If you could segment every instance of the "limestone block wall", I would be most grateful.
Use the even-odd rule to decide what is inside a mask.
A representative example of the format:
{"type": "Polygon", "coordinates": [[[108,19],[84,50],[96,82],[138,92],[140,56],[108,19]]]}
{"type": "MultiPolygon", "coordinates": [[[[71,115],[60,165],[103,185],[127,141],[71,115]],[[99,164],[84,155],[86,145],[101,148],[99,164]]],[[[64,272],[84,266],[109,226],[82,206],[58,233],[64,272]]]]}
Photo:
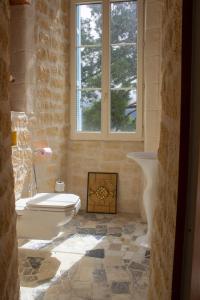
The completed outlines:
{"type": "Polygon", "coordinates": [[[16,220],[14,194],[14,186],[11,162],[11,137],[10,106],[8,94],[9,90],[9,82],[8,84],[9,76],[9,8],[7,0],[2,0],[0,3],[0,75],[0,299],[5,300],[17,300],[19,296],[18,275],[17,252],[16,229],[16,220]]]}
{"type": "MultiPolygon", "coordinates": [[[[31,194],[33,187],[32,179],[33,162],[32,141],[28,116],[22,112],[12,112],[11,115],[12,128],[16,129],[17,135],[17,145],[12,147],[12,161],[14,176],[15,198],[15,200],[21,199],[24,189],[25,191],[25,182],[27,186],[26,191],[31,194]]],[[[24,196],[28,196],[28,193],[27,194],[24,196]]]]}
{"type": "MultiPolygon", "coordinates": [[[[18,80],[25,78],[26,91],[34,85],[34,105],[30,104],[35,114],[36,126],[33,132],[33,143],[35,147],[51,146],[53,153],[52,161],[36,161],[36,168],[39,191],[53,191],[56,179],[60,176],[66,183],[66,191],[80,194],[84,209],[86,205],[87,175],[88,171],[119,172],[119,211],[129,211],[138,213],[142,195],[143,178],[140,168],[132,161],[126,158],[126,154],[131,151],[157,151],[160,131],[160,108],[160,51],[161,29],[161,0],[147,0],[145,6],[145,99],[144,104],[145,124],[145,148],[142,142],[118,142],[72,141],[69,136],[70,112],[70,89],[69,66],[70,62],[69,51],[69,29],[70,1],[58,0],[54,1],[36,0],[26,8],[13,8],[11,17],[22,25],[18,26],[18,34],[30,37],[16,44],[16,29],[13,29],[13,61],[12,66],[16,81],[14,87],[18,86],[20,93],[24,91],[18,80]],[[26,57],[31,67],[24,70],[18,66],[19,56],[26,57]],[[26,22],[28,15],[32,12],[30,23],[26,22]],[[33,81],[29,75],[33,70],[33,81]],[[24,30],[23,24],[27,26],[23,35],[24,30]],[[20,27],[23,30],[19,32],[20,27]],[[29,48],[33,45],[32,50],[29,48]]],[[[26,102],[32,103],[33,93],[30,98],[26,92],[26,102]]],[[[14,102],[18,107],[18,102],[16,98],[14,102]]]]}
{"type": "MultiPolygon", "coordinates": [[[[70,140],[68,136],[67,151],[67,175],[66,182],[68,191],[76,193],[80,195],[82,200],[82,208],[85,209],[87,200],[87,180],[88,172],[115,172],[119,173],[119,182],[118,187],[119,191],[118,196],[118,211],[123,212],[140,213],[140,207],[142,198],[143,182],[143,176],[140,167],[133,161],[126,157],[127,153],[130,152],[144,151],[144,142],[134,142],[108,141],[110,142],[102,141],[78,141],[70,140]]],[[[67,26],[69,27],[69,22],[67,26]]]]}
{"type": "Polygon", "coordinates": [[[126,158],[127,153],[136,151],[137,152],[143,151],[143,142],[114,142],[92,141],[74,141],[70,140],[67,145],[68,152],[67,171],[67,189],[69,192],[76,193],[81,196],[82,202],[82,208],[86,209],[87,191],[87,178],[88,172],[115,172],[119,173],[118,192],[118,210],[121,212],[140,213],[140,209],[143,185],[143,177],[139,166],[131,160],[126,158]]]}
{"type": "MultiPolygon", "coordinates": [[[[38,187],[38,192],[53,191],[56,179],[60,176],[66,183],[66,191],[79,194],[82,200],[82,209],[86,208],[87,188],[87,175],[89,171],[114,172],[119,172],[119,200],[118,207],[119,211],[139,213],[142,195],[143,183],[143,177],[140,168],[132,161],[126,158],[127,153],[133,151],[144,151],[144,142],[117,142],[75,141],[70,140],[69,130],[70,120],[70,88],[69,67],[70,61],[69,52],[70,40],[69,42],[70,1],[60,0],[53,1],[37,0],[26,8],[12,8],[12,18],[21,24],[18,28],[18,35],[29,37],[17,44],[15,34],[13,38],[13,61],[12,66],[16,81],[15,86],[20,87],[19,80],[25,79],[26,96],[27,108],[32,107],[37,125],[32,132],[33,146],[38,147],[50,146],[53,151],[53,158],[48,161],[35,161],[38,187]],[[19,54],[25,57],[30,66],[28,69],[18,68],[17,63],[19,54]],[[32,86],[35,92],[29,98],[27,90],[31,91],[32,86]],[[32,13],[31,23],[27,23],[27,16],[32,13]],[[28,75],[33,73],[33,79],[28,75]],[[32,50],[29,48],[33,45],[32,50]]],[[[150,55],[153,60],[160,57],[156,49],[158,40],[149,38],[149,35],[158,36],[154,33],[159,31],[158,21],[153,23],[155,19],[152,12],[157,0],[148,0],[146,23],[146,40],[147,46],[146,56],[150,55]]],[[[147,135],[149,139],[147,150],[155,149],[155,140],[158,141],[158,134],[155,139],[155,127],[158,132],[154,118],[155,114],[157,119],[158,99],[153,98],[149,90],[153,90],[154,86],[158,87],[158,83],[147,81],[151,83],[147,87],[148,95],[146,99],[149,121],[147,128],[152,130],[147,135]]],[[[17,98],[14,102],[19,109],[17,98]]],[[[24,90],[19,88],[20,95],[24,90]]],[[[152,78],[151,73],[148,78],[152,78]]],[[[160,21],[160,14],[158,20],[160,21]]]]}
{"type": "Polygon", "coordinates": [[[145,11],[144,34],[144,87],[145,85],[144,94],[144,147],[145,151],[150,151],[157,152],[159,144],[160,136],[161,106],[161,47],[162,25],[162,0],[145,0],[145,11]]]}
{"type": "MultiPolygon", "coordinates": [[[[69,97],[69,81],[68,34],[69,30],[68,26],[69,12],[68,6],[71,1],[59,0],[37,0],[31,2],[31,5],[12,6],[11,11],[11,71],[16,81],[11,86],[11,101],[12,109],[19,112],[33,113],[33,121],[31,133],[31,137],[32,149],[43,147],[51,147],[53,151],[53,155],[51,160],[43,160],[35,158],[35,163],[38,187],[38,192],[50,192],[54,191],[55,181],[59,176],[66,180],[67,166],[67,141],[69,121],[68,109],[69,97]]],[[[15,176],[16,198],[20,197],[23,189],[27,189],[27,184],[30,185],[30,180],[27,180],[27,172],[26,167],[23,167],[24,159],[30,165],[31,154],[29,150],[26,154],[23,149],[15,149],[13,159],[15,176]],[[16,176],[20,169],[23,170],[20,177],[16,176]]]]}
{"type": "Polygon", "coordinates": [[[11,110],[16,111],[26,112],[30,113],[30,112],[34,111],[35,91],[35,48],[34,37],[35,15],[35,11],[34,0],[32,5],[17,5],[11,6],[11,19],[10,28],[11,44],[10,48],[11,58],[11,73],[14,78],[14,81],[10,87],[10,92],[11,110]]]}
{"type": "Polygon", "coordinates": [[[78,142],[70,141],[68,149],[68,171],[67,186],[70,191],[74,190],[82,196],[84,208],[86,201],[86,192],[87,174],[88,170],[95,171],[119,172],[119,210],[124,211],[139,212],[138,209],[141,203],[143,184],[143,177],[140,170],[137,165],[126,158],[126,154],[131,151],[153,151],[157,152],[160,138],[161,102],[161,95],[160,91],[161,81],[161,45],[162,23],[162,0],[146,0],[144,8],[144,14],[145,18],[144,27],[144,87],[144,143],[132,142],[127,143],[123,142],[90,142],[84,141],[78,142]],[[82,152],[87,159],[83,159],[82,152]],[[93,150],[98,146],[98,151],[93,150]]]}
{"type": "Polygon", "coordinates": [[[50,161],[36,161],[36,169],[39,192],[50,192],[54,191],[55,181],[59,177],[65,180],[67,171],[67,140],[69,120],[68,110],[69,96],[69,67],[68,69],[69,60],[68,56],[69,52],[69,30],[68,25],[69,13],[68,6],[70,1],[62,0],[35,0],[35,23],[34,36],[36,56],[35,73],[36,71],[36,80],[35,93],[36,93],[34,110],[36,121],[36,125],[33,131],[33,143],[36,148],[47,146],[52,147],[53,155],[50,161]]]}
{"type": "Polygon", "coordinates": [[[36,69],[36,85],[35,114],[37,126],[33,133],[33,137],[35,145],[47,145],[51,147],[53,151],[52,161],[36,163],[36,168],[39,191],[53,191],[56,179],[60,177],[66,182],[66,191],[79,194],[82,200],[82,208],[86,209],[87,189],[87,176],[89,171],[114,172],[119,172],[119,200],[118,207],[120,211],[134,212],[139,214],[139,204],[141,203],[143,179],[140,168],[132,161],[126,158],[127,153],[133,151],[143,151],[143,142],[116,142],[74,141],[70,140],[69,128],[70,120],[70,88],[69,67],[70,61],[69,52],[70,40],[69,42],[70,6],[70,1],[58,0],[55,1],[35,0],[35,13],[36,17],[35,24],[36,69]]]}
{"type": "Polygon", "coordinates": [[[179,147],[180,115],[181,69],[181,26],[182,4],[182,0],[163,0],[163,4],[162,49],[162,107],[161,130],[161,135],[159,147],[159,160],[160,164],[159,173],[159,183],[158,200],[155,207],[154,226],[152,241],[150,285],[149,296],[149,300],[171,300],[171,295],[172,275],[176,217],[178,179],[179,147]]]}

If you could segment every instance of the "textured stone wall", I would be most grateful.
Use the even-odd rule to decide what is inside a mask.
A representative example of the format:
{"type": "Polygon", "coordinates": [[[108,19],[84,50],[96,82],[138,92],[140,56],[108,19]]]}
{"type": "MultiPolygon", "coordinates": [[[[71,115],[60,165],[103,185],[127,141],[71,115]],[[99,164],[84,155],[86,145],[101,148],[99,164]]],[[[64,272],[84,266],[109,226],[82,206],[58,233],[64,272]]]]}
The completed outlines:
{"type": "Polygon", "coordinates": [[[13,176],[11,162],[11,138],[10,133],[11,129],[10,116],[10,107],[8,95],[9,87],[9,42],[9,12],[8,1],[2,0],[0,3],[0,74],[0,299],[5,300],[18,300],[18,269],[17,258],[16,225],[15,203],[14,198],[14,191],[13,176]]]}
{"type": "Polygon", "coordinates": [[[159,171],[159,183],[158,200],[156,204],[154,220],[154,228],[152,240],[152,251],[149,299],[154,300],[171,300],[172,273],[173,267],[173,258],[175,234],[176,214],[177,198],[178,176],[179,148],[180,114],[181,72],[181,24],[182,0],[163,0],[163,26],[162,33],[163,37],[162,44],[162,110],[161,135],[159,149],[159,160],[160,164],[159,171]]]}
{"type": "Polygon", "coordinates": [[[69,104],[69,70],[68,66],[69,62],[69,30],[68,26],[69,14],[68,6],[70,1],[62,0],[35,0],[35,34],[36,66],[35,106],[34,110],[36,121],[36,125],[33,131],[33,143],[36,148],[47,146],[52,147],[53,155],[50,161],[36,161],[36,169],[38,185],[39,192],[50,192],[54,191],[55,182],[58,177],[66,178],[63,174],[67,174],[67,140],[69,120],[68,108],[69,104]]]}
{"type": "Polygon", "coordinates": [[[33,177],[33,158],[32,145],[30,129],[31,126],[29,121],[29,117],[25,113],[19,112],[11,112],[11,119],[12,129],[17,132],[17,144],[12,147],[12,161],[14,176],[15,200],[19,200],[23,196],[27,196],[31,194],[34,190],[33,186],[34,182],[33,177]]]}
{"type": "Polygon", "coordinates": [[[19,111],[31,113],[34,109],[35,89],[35,49],[34,36],[35,16],[34,5],[15,5],[11,7],[11,18],[10,29],[11,43],[10,47],[11,59],[11,67],[10,65],[11,73],[14,77],[14,81],[10,88],[10,94],[11,110],[15,111],[19,111]]]}
{"type": "Polygon", "coordinates": [[[86,209],[87,189],[87,176],[89,171],[114,172],[119,172],[119,200],[118,207],[120,211],[134,212],[139,214],[139,205],[141,202],[143,179],[140,168],[132,161],[126,158],[126,153],[134,151],[143,151],[143,143],[138,142],[134,143],[120,142],[74,141],[70,140],[69,130],[70,116],[70,96],[69,65],[70,61],[69,52],[69,45],[70,1],[58,0],[54,1],[36,0],[35,5],[35,9],[36,19],[35,24],[36,62],[36,85],[35,116],[37,120],[37,127],[34,131],[34,141],[35,145],[49,145],[53,151],[52,161],[36,163],[36,168],[39,191],[53,191],[56,179],[60,177],[66,182],[66,191],[80,195],[82,200],[82,208],[86,209]]]}
{"type": "Polygon", "coordinates": [[[32,163],[31,136],[29,130],[28,119],[28,115],[34,111],[35,95],[35,59],[36,57],[35,50],[34,31],[35,27],[35,6],[33,1],[33,5],[14,5],[10,7],[10,56],[11,60],[10,65],[10,70],[14,80],[10,86],[10,99],[12,114],[12,126],[17,132],[17,146],[12,148],[12,160],[14,173],[15,189],[15,199],[17,200],[21,198],[21,196],[28,196],[33,188],[34,182],[32,174],[32,163]],[[24,116],[22,112],[26,113],[24,116]]]}
{"type": "Polygon", "coordinates": [[[144,147],[145,151],[150,151],[157,152],[159,144],[160,136],[161,105],[161,43],[162,29],[161,31],[162,23],[162,1],[158,0],[147,0],[145,1],[144,44],[144,83],[145,87],[144,94],[144,147]]]}
{"type": "Polygon", "coordinates": [[[68,152],[67,173],[67,191],[76,193],[80,195],[82,200],[82,208],[86,208],[87,188],[87,176],[88,172],[115,172],[119,173],[118,206],[118,210],[122,212],[139,213],[142,196],[143,182],[143,178],[141,172],[141,170],[136,163],[131,160],[126,158],[127,153],[136,151],[137,152],[143,151],[143,142],[114,142],[92,141],[69,141],[67,145],[68,152]]]}
{"type": "Polygon", "coordinates": [[[139,213],[142,199],[143,182],[143,178],[140,167],[132,160],[127,159],[126,155],[130,152],[144,151],[144,142],[123,142],[117,141],[113,142],[111,141],[107,142],[103,141],[77,141],[69,140],[67,148],[68,157],[67,168],[67,175],[66,182],[68,191],[76,193],[80,195],[82,200],[82,208],[85,209],[87,200],[87,180],[88,172],[115,172],[119,173],[118,196],[118,211],[122,212],[139,213]]]}

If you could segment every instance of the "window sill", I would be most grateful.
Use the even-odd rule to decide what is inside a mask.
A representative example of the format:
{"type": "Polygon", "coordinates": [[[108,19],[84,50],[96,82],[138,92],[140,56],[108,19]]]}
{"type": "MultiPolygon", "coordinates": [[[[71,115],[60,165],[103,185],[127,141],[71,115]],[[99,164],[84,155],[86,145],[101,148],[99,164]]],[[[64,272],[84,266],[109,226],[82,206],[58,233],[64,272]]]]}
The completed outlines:
{"type": "Polygon", "coordinates": [[[98,133],[71,133],[70,138],[72,139],[70,140],[85,141],[117,141],[122,142],[120,141],[129,142],[142,142],[144,141],[144,137],[135,133],[132,134],[128,133],[127,134],[125,133],[121,134],[121,133],[108,134],[107,136],[103,136],[100,132],[98,136],[98,133]]]}

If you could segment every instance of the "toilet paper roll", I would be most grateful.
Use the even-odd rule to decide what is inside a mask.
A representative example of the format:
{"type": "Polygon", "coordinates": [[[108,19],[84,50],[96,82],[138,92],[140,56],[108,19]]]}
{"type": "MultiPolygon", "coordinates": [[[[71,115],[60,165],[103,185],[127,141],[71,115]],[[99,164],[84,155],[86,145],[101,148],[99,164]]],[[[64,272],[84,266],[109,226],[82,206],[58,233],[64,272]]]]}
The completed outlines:
{"type": "Polygon", "coordinates": [[[58,192],[64,192],[65,188],[65,183],[63,181],[57,180],[55,186],[55,191],[58,192]]]}

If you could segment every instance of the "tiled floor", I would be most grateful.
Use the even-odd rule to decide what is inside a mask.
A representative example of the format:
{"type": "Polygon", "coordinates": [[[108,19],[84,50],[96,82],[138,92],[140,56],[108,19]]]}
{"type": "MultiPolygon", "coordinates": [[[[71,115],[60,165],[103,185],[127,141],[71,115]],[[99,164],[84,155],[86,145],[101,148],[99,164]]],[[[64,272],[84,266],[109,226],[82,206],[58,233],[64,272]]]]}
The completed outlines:
{"type": "Polygon", "coordinates": [[[146,225],[142,223],[135,216],[122,214],[117,215],[89,214],[80,214],[73,219],[66,227],[63,236],[52,241],[26,240],[19,240],[19,252],[21,287],[21,300],[87,300],[145,300],[148,286],[148,270],[150,253],[148,249],[136,245],[135,239],[145,233],[146,229],[146,225]]]}

